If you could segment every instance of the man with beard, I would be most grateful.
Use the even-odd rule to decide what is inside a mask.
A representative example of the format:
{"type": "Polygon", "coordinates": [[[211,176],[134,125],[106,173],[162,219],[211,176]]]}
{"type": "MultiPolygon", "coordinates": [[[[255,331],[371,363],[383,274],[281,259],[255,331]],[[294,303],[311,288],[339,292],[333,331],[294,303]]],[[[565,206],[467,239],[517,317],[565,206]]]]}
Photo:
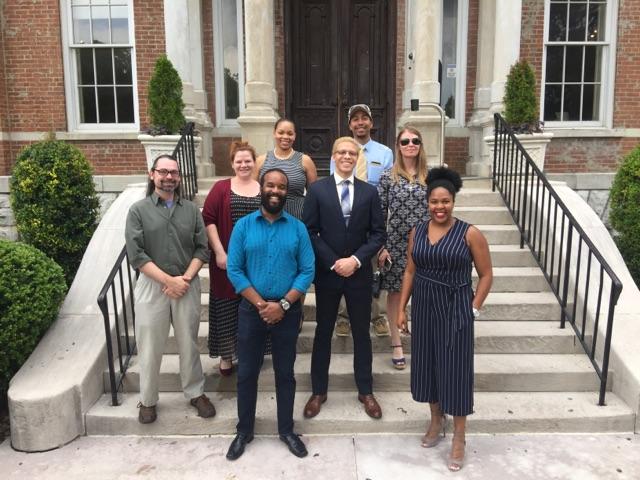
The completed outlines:
{"type": "Polygon", "coordinates": [[[296,383],[294,375],[294,366],[301,311],[300,298],[310,286],[314,276],[314,254],[306,228],[300,221],[283,211],[288,187],[288,178],[282,170],[275,168],[266,171],[261,178],[261,208],[239,220],[233,230],[228,248],[227,267],[228,278],[236,290],[243,298],[240,303],[238,313],[237,351],[238,355],[237,394],[238,417],[237,434],[226,455],[228,460],[235,460],[243,454],[246,444],[253,440],[257,396],[258,378],[263,361],[265,342],[268,334],[271,338],[273,366],[275,377],[278,427],[279,437],[294,455],[301,457],[307,456],[306,446],[294,432],[293,411],[296,383]]]}
{"type": "Polygon", "coordinates": [[[215,416],[215,409],[204,393],[204,377],[197,342],[197,336],[200,319],[200,297],[201,293],[198,272],[204,263],[208,261],[208,244],[202,217],[196,205],[180,197],[179,187],[180,175],[177,161],[170,155],[161,155],[156,158],[150,171],[146,197],[132,205],[128,213],[125,232],[127,252],[131,265],[141,272],[134,293],[136,321],[135,330],[137,343],[140,385],[139,422],[145,424],[156,421],[156,405],[158,401],[158,379],[163,352],[171,324],[173,326],[180,358],[180,375],[184,395],[197,410],[199,416],[206,418],[215,416]]]}

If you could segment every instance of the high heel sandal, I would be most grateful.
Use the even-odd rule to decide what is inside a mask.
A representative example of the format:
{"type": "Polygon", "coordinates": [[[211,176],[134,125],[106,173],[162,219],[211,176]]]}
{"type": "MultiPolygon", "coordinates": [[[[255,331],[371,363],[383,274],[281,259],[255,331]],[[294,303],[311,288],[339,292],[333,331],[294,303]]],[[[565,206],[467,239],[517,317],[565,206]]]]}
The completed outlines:
{"type": "Polygon", "coordinates": [[[421,444],[423,448],[432,448],[439,444],[442,439],[446,436],[446,422],[447,418],[445,414],[440,415],[441,421],[440,428],[435,437],[429,437],[429,432],[431,429],[431,422],[426,434],[421,438],[421,444]]]}
{"type": "MultiPolygon", "coordinates": [[[[405,369],[406,365],[406,360],[404,356],[403,356],[399,358],[393,358],[393,355],[392,357],[392,363],[395,369],[401,370],[405,369]]],[[[395,348],[400,348],[404,347],[400,344],[401,345],[391,345],[392,350],[395,348]]]]}
{"type": "Polygon", "coordinates": [[[462,469],[464,462],[465,448],[466,444],[464,432],[454,432],[452,441],[452,445],[451,452],[449,456],[448,465],[448,469],[453,472],[456,472],[462,469]],[[454,456],[454,446],[457,442],[462,444],[462,453],[458,456],[454,456]]]}

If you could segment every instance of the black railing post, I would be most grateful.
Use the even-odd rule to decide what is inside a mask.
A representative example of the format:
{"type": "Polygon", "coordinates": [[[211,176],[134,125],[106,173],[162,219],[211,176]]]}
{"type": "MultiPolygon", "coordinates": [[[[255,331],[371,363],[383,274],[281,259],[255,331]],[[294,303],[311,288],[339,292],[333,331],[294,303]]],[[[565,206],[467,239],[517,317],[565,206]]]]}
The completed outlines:
{"type": "Polygon", "coordinates": [[[495,192],[497,179],[496,175],[497,169],[497,154],[499,150],[498,141],[499,136],[498,133],[498,129],[500,128],[499,123],[499,117],[494,116],[494,147],[493,158],[492,181],[492,192],[495,192]]]}
{"type": "Polygon", "coordinates": [[[536,260],[561,307],[561,328],[565,327],[568,318],[578,340],[587,354],[601,382],[599,404],[604,406],[615,306],[623,286],[612,269],[542,172],[535,164],[500,114],[495,114],[493,178],[492,190],[498,190],[510,212],[515,224],[520,231],[521,247],[526,243],[536,260]],[[595,316],[590,316],[593,320],[593,337],[589,345],[585,340],[585,332],[591,294],[590,288],[594,289],[591,281],[591,261],[598,261],[600,274],[597,294],[592,301],[595,305],[595,316]],[[597,345],[601,311],[608,306],[608,312],[603,359],[601,369],[595,354],[597,345]],[[587,249],[585,288],[582,310],[582,324],[580,329],[576,320],[578,313],[578,302],[582,272],[582,247],[587,249]],[[575,275],[571,273],[574,229],[578,243],[575,275]],[[611,280],[611,293],[608,304],[603,297],[604,274],[611,280]],[[573,292],[573,306],[569,313],[569,292],[573,292]],[[529,172],[531,172],[531,186],[529,189],[529,172]]]}

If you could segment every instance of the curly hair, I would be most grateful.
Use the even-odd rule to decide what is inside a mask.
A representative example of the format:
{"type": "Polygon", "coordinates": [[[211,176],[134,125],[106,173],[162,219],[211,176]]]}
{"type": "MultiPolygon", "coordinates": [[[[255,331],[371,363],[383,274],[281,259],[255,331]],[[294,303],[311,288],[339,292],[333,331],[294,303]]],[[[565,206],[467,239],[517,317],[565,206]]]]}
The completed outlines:
{"type": "Polygon", "coordinates": [[[444,167],[436,167],[429,170],[427,177],[427,197],[428,199],[434,189],[440,187],[444,188],[450,192],[455,199],[456,194],[461,188],[463,184],[461,176],[454,170],[444,167]]]}

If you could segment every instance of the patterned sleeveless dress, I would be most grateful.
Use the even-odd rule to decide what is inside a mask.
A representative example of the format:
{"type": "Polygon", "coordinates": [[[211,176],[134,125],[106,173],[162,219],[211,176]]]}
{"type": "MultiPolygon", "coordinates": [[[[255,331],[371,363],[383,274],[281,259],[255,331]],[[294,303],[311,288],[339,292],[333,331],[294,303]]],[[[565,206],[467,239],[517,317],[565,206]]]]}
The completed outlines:
{"type": "Polygon", "coordinates": [[[449,230],[434,246],[430,242],[427,235],[430,222],[417,224],[415,233],[412,257],[416,266],[412,296],[411,324],[412,328],[411,390],[414,400],[421,402],[440,402],[440,408],[445,413],[456,416],[463,416],[473,413],[473,355],[474,337],[472,305],[473,295],[471,279],[472,257],[465,239],[469,224],[457,219],[449,230]]]}
{"type": "Polygon", "coordinates": [[[307,180],[305,171],[302,164],[303,155],[302,152],[294,151],[292,156],[286,160],[277,159],[273,151],[268,151],[264,162],[260,170],[260,179],[266,171],[273,168],[278,168],[284,171],[288,177],[288,192],[285,207],[285,211],[301,221],[303,208],[305,191],[307,180]]]}

